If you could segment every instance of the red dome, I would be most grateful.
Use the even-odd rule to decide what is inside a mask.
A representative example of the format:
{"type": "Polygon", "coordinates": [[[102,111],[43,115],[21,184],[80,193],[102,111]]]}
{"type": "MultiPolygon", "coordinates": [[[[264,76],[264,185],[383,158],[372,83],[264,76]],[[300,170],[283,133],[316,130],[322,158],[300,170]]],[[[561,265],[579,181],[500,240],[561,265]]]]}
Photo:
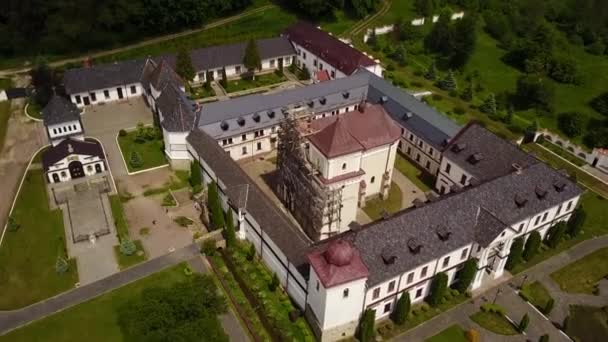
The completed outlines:
{"type": "Polygon", "coordinates": [[[338,240],[331,243],[328,248],[325,252],[325,258],[327,263],[338,266],[345,266],[351,263],[354,253],[353,249],[351,245],[348,241],[338,240]]]}

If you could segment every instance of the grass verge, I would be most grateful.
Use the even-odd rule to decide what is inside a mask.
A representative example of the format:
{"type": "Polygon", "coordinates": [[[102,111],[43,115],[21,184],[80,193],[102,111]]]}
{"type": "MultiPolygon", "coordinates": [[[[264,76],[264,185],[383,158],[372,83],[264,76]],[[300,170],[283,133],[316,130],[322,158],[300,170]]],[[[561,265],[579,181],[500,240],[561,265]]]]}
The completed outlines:
{"type": "Polygon", "coordinates": [[[8,126],[8,122],[11,114],[10,109],[11,105],[11,101],[2,101],[4,102],[0,102],[0,152],[3,148],[6,136],[6,134],[8,126]]]}
{"type": "Polygon", "coordinates": [[[457,325],[452,325],[439,333],[428,339],[424,342],[468,342],[468,339],[466,337],[466,333],[461,326],[457,325]]]}
{"type": "Polygon", "coordinates": [[[147,256],[144,249],[141,240],[133,240],[134,243],[137,249],[135,253],[131,255],[126,255],[120,252],[120,245],[114,246],[114,252],[120,268],[122,270],[128,268],[146,260],[147,260],[147,256]]]}
{"type": "Polygon", "coordinates": [[[124,136],[119,136],[118,139],[119,146],[129,172],[134,172],[148,169],[168,164],[164,153],[164,146],[163,139],[146,140],[143,142],[136,142],[137,131],[130,131],[124,136]],[[131,158],[133,153],[137,154],[140,160],[140,164],[133,163],[131,158]]]}
{"type": "Polygon", "coordinates": [[[168,287],[173,284],[186,279],[183,271],[185,263],[166,269],[97,297],[86,302],[67,309],[58,313],[34,322],[0,337],[0,341],[19,341],[80,342],[85,337],[88,342],[123,341],[124,337],[118,321],[118,311],[124,304],[137,297],[147,288],[154,287],[168,287]]]}
{"type": "Polygon", "coordinates": [[[31,170],[27,172],[11,216],[20,227],[17,231],[6,231],[0,250],[0,287],[2,291],[0,298],[0,310],[10,310],[20,308],[58,294],[72,288],[78,281],[78,274],[75,260],[69,260],[69,270],[63,274],[56,273],[55,266],[58,257],[66,258],[65,233],[61,209],[50,210],[42,170],[31,170]]]}
{"type": "Polygon", "coordinates": [[[414,164],[406,159],[401,153],[397,153],[395,161],[395,168],[411,181],[417,187],[424,192],[431,191],[434,187],[433,175],[432,176],[414,165],[414,164]]]}
{"type": "Polygon", "coordinates": [[[560,286],[561,290],[571,293],[575,293],[594,294],[597,283],[603,278],[608,276],[608,262],[605,261],[608,259],[608,248],[603,248],[592,253],[570,264],[551,274],[551,278],[560,286]]]}
{"type": "Polygon", "coordinates": [[[586,163],[583,159],[579,158],[568,151],[553,143],[546,140],[546,139],[539,144],[550,150],[556,154],[576,165],[580,167],[586,165],[586,163]]]}
{"type": "Polygon", "coordinates": [[[254,79],[250,79],[246,78],[236,80],[228,81],[226,88],[226,93],[230,93],[252,89],[262,87],[268,86],[280,83],[285,81],[288,79],[283,75],[280,76],[273,72],[261,75],[257,75],[254,79]]]}
{"type": "Polygon", "coordinates": [[[380,219],[384,210],[390,214],[397,212],[401,209],[402,199],[402,195],[401,190],[397,184],[393,182],[391,185],[389,192],[389,195],[387,199],[382,199],[378,197],[366,201],[366,206],[362,209],[373,221],[380,219]]]}
{"type": "Polygon", "coordinates": [[[510,321],[506,317],[501,314],[493,312],[487,312],[481,311],[472,315],[470,318],[481,327],[487,330],[495,333],[501,335],[515,335],[519,334],[519,333],[510,321]]]}
{"type": "Polygon", "coordinates": [[[571,306],[566,332],[570,337],[576,341],[603,341],[608,334],[608,313],[606,308],[582,306],[571,306]]]}
{"type": "Polygon", "coordinates": [[[110,195],[109,198],[113,217],[119,241],[121,238],[129,236],[128,224],[124,213],[124,209],[122,201],[118,195],[110,195]]]}
{"type": "Polygon", "coordinates": [[[539,282],[537,281],[532,283],[524,285],[520,291],[520,296],[540,310],[542,312],[544,312],[548,302],[552,298],[549,293],[547,289],[539,282]]]}

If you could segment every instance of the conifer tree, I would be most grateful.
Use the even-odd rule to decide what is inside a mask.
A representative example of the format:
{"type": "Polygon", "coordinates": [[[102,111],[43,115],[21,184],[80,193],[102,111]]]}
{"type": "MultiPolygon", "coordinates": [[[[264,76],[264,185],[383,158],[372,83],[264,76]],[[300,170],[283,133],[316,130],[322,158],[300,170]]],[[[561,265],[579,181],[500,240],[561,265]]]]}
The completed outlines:
{"type": "Polygon", "coordinates": [[[256,42],[254,40],[250,40],[247,44],[243,61],[244,66],[247,68],[253,78],[257,69],[261,69],[261,60],[257,46],[256,42]]]}
{"type": "Polygon", "coordinates": [[[485,99],[483,104],[480,107],[480,111],[481,111],[491,116],[496,115],[497,110],[497,106],[495,96],[493,93],[490,93],[486,99],[485,99]]]}
{"type": "Polygon", "coordinates": [[[190,51],[184,47],[179,49],[176,59],[176,73],[186,81],[193,81],[196,72],[192,63],[190,51]]]}
{"type": "Polygon", "coordinates": [[[437,71],[435,62],[433,62],[429,67],[424,75],[425,78],[431,80],[435,80],[437,77],[437,71]]]}
{"type": "Polygon", "coordinates": [[[454,74],[452,70],[449,70],[445,77],[441,80],[439,82],[439,87],[444,90],[448,91],[452,91],[457,90],[457,83],[454,74]]]}
{"type": "Polygon", "coordinates": [[[210,219],[211,229],[214,230],[222,228],[225,226],[224,215],[220,200],[216,182],[211,182],[208,186],[208,208],[211,215],[210,219]]]}
{"type": "Polygon", "coordinates": [[[541,243],[541,237],[538,231],[533,231],[529,236],[527,241],[526,242],[525,247],[523,253],[523,258],[527,261],[531,260],[537,253],[541,243]]]}
{"type": "Polygon", "coordinates": [[[225,232],[224,230],[225,235],[226,243],[228,247],[234,246],[236,242],[236,235],[233,216],[232,209],[229,209],[228,212],[226,219],[225,232]]]}
{"type": "Polygon", "coordinates": [[[505,267],[507,270],[511,270],[517,265],[521,262],[524,245],[524,241],[523,237],[517,237],[513,242],[511,246],[510,251],[505,267]]]}
{"type": "Polygon", "coordinates": [[[431,306],[436,306],[440,304],[443,297],[446,291],[448,278],[446,274],[442,272],[435,274],[431,284],[430,293],[428,301],[431,306]]]}
{"type": "Polygon", "coordinates": [[[404,291],[400,298],[398,300],[395,308],[393,314],[393,321],[397,324],[403,324],[406,320],[411,308],[411,303],[409,293],[408,291],[404,291]]]}
{"type": "Polygon", "coordinates": [[[464,264],[462,269],[458,273],[458,281],[455,287],[459,292],[463,293],[467,291],[473,280],[477,271],[477,263],[476,259],[468,259],[464,264]]]}
{"type": "Polygon", "coordinates": [[[359,341],[364,342],[371,342],[375,341],[375,330],[374,326],[375,322],[375,310],[370,309],[366,309],[361,318],[359,328],[358,335],[359,341]]]}

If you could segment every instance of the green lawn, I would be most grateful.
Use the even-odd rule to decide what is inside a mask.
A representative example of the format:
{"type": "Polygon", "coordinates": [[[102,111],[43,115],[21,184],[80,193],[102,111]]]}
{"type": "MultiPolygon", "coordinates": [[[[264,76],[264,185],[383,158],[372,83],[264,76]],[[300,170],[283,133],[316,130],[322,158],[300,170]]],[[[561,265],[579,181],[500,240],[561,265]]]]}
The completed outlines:
{"type": "Polygon", "coordinates": [[[251,89],[277,84],[283,82],[288,79],[284,76],[280,76],[273,72],[257,76],[253,79],[241,79],[229,81],[225,89],[227,93],[231,93],[251,89]]]}
{"type": "Polygon", "coordinates": [[[426,340],[426,342],[467,342],[466,333],[461,326],[457,325],[452,325],[446,329],[426,340]]]}
{"type": "Polygon", "coordinates": [[[9,78],[0,78],[0,90],[4,90],[10,88],[11,88],[12,84],[12,80],[9,78]]]}
{"type": "Polygon", "coordinates": [[[420,16],[415,13],[414,0],[392,0],[389,11],[384,14],[376,19],[370,27],[374,27],[386,25],[393,24],[399,19],[404,19],[407,23],[414,19],[420,16]]]}
{"type": "Polygon", "coordinates": [[[322,20],[319,24],[324,31],[330,32],[335,35],[339,36],[353,27],[358,21],[358,19],[354,18],[341,10],[335,10],[334,12],[335,16],[329,20],[322,20]]]}
{"type": "Polygon", "coordinates": [[[28,115],[34,118],[38,119],[42,119],[42,115],[40,106],[34,101],[30,100],[28,100],[27,111],[28,115]]]}
{"type": "Polygon", "coordinates": [[[56,274],[55,265],[57,258],[66,256],[65,237],[62,214],[59,209],[51,211],[48,206],[47,195],[42,170],[33,170],[28,172],[18,197],[12,216],[21,227],[15,232],[6,232],[0,250],[0,288],[2,292],[0,299],[0,310],[8,310],[20,308],[47,298],[73,288],[78,279],[76,264],[74,260],[69,261],[70,268],[66,274],[56,274]]]}
{"type": "Polygon", "coordinates": [[[146,260],[147,256],[144,249],[141,240],[135,240],[133,241],[137,248],[137,252],[134,254],[129,256],[125,255],[120,252],[120,246],[118,245],[114,246],[114,252],[120,268],[122,270],[128,268],[146,260]]]}
{"type": "Polygon", "coordinates": [[[0,102],[0,151],[1,151],[4,145],[8,124],[8,123],[10,116],[10,111],[11,101],[3,101],[5,102],[0,102]]]}
{"type": "Polygon", "coordinates": [[[123,238],[129,236],[128,223],[125,216],[124,211],[123,203],[118,195],[110,195],[109,198],[113,217],[119,240],[123,238]]]}
{"type": "Polygon", "coordinates": [[[183,270],[186,264],[180,264],[119,288],[88,301],[32,323],[0,337],[0,342],[19,341],[43,341],[79,342],[85,340],[90,342],[123,341],[124,339],[118,320],[118,311],[121,306],[140,295],[144,289],[157,286],[167,287],[173,284],[186,279],[183,270]]]}
{"type": "Polygon", "coordinates": [[[588,191],[581,197],[580,205],[584,207],[587,214],[587,218],[584,225],[581,233],[575,238],[562,241],[557,248],[544,250],[533,257],[530,261],[517,265],[510,273],[516,274],[551,257],[560,253],[587,239],[608,234],[608,217],[605,213],[608,206],[608,200],[607,200],[595,193],[588,191]]]}
{"type": "Polygon", "coordinates": [[[608,248],[603,248],[592,253],[574,262],[551,274],[552,279],[559,285],[562,290],[566,292],[592,294],[596,285],[600,280],[608,275],[608,262],[605,261],[608,259],[608,248]]]}
{"type": "Polygon", "coordinates": [[[401,153],[397,153],[395,161],[395,168],[405,176],[417,186],[421,191],[426,192],[432,190],[434,187],[433,177],[416,166],[411,162],[406,159],[401,153]]]}
{"type": "Polygon", "coordinates": [[[216,95],[212,88],[207,88],[204,86],[197,86],[199,87],[195,87],[191,88],[191,92],[190,90],[191,96],[189,96],[193,99],[202,99],[214,96],[216,96],[216,95]]]}
{"type": "Polygon", "coordinates": [[[245,17],[236,21],[200,32],[181,37],[168,41],[153,44],[137,48],[96,59],[96,63],[111,62],[121,60],[161,55],[171,53],[176,53],[181,46],[192,49],[223,44],[226,44],[261,38],[276,37],[286,28],[297,21],[295,16],[275,6],[271,8],[245,17]]]}
{"type": "Polygon", "coordinates": [[[401,210],[402,195],[401,190],[397,184],[393,182],[391,185],[388,198],[383,200],[379,197],[374,198],[366,201],[366,205],[363,209],[366,214],[374,221],[380,219],[382,216],[382,212],[386,211],[390,214],[394,213],[401,210]]]}
{"type": "Polygon", "coordinates": [[[480,326],[485,329],[500,335],[515,335],[519,333],[510,321],[509,321],[502,315],[497,313],[480,311],[472,315],[470,318],[480,326]]]}
{"type": "Polygon", "coordinates": [[[135,172],[168,164],[164,153],[164,146],[163,139],[146,140],[145,142],[141,143],[135,142],[136,131],[127,132],[127,136],[119,136],[118,140],[120,148],[129,172],[135,172]],[[138,153],[142,161],[142,165],[138,167],[134,167],[130,161],[130,157],[133,151],[134,152],[138,153]]]}
{"type": "Polygon", "coordinates": [[[528,284],[524,284],[523,288],[520,290],[520,294],[523,298],[542,311],[546,308],[547,303],[551,298],[551,297],[547,289],[539,282],[538,281],[528,284]]]}
{"type": "Polygon", "coordinates": [[[608,336],[608,313],[606,308],[579,306],[570,306],[570,312],[569,321],[565,332],[572,338],[577,341],[586,342],[602,342],[606,340],[606,336],[608,336]]]}
{"type": "Polygon", "coordinates": [[[548,164],[557,169],[564,169],[571,175],[575,175],[578,182],[588,188],[608,198],[608,185],[604,183],[573,165],[567,162],[534,143],[522,145],[522,149],[532,153],[541,160],[545,161],[548,164]]]}

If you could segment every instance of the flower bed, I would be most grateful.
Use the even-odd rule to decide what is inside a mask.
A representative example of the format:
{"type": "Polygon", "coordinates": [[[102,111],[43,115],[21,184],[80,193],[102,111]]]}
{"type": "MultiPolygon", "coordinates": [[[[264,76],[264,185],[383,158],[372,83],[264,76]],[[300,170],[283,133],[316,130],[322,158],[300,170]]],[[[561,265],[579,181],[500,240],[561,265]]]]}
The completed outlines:
{"type": "Polygon", "coordinates": [[[278,340],[315,341],[314,336],[304,317],[300,315],[293,321],[289,319],[297,310],[281,287],[277,287],[274,291],[270,290],[273,275],[256,257],[250,258],[248,249],[245,244],[240,244],[223,253],[227,265],[249,300],[257,310],[265,326],[274,339],[278,340]]]}

